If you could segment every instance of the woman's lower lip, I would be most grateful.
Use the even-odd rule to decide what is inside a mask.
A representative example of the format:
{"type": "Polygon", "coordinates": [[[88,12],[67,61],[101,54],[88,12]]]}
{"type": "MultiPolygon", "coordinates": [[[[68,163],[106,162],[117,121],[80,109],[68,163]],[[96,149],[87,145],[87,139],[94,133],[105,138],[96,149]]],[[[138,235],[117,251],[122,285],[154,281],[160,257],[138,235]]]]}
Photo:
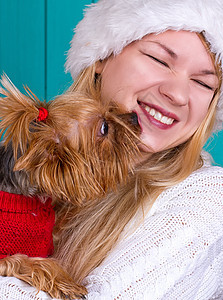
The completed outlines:
{"type": "Polygon", "coordinates": [[[170,125],[162,123],[157,120],[148,113],[143,106],[140,106],[141,109],[143,113],[152,125],[153,125],[159,128],[159,129],[166,130],[172,128],[175,124],[175,122],[174,122],[170,125]]]}

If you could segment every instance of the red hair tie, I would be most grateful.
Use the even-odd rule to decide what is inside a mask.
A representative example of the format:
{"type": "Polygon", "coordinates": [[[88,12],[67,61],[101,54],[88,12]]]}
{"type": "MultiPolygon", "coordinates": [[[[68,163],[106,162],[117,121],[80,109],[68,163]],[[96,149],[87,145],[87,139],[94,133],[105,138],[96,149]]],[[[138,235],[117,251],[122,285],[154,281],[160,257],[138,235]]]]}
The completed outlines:
{"type": "Polygon", "coordinates": [[[39,110],[39,116],[38,114],[37,120],[41,122],[42,121],[43,121],[48,117],[48,113],[47,109],[43,108],[45,107],[40,107],[39,110]]]}

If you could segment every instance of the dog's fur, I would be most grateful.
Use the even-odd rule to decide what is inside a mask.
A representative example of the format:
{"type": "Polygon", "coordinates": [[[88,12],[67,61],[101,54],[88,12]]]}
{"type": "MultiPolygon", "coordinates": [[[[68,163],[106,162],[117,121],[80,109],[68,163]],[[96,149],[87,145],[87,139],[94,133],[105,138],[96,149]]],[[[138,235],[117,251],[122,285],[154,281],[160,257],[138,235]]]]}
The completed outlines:
{"type": "MultiPolygon", "coordinates": [[[[4,139],[0,146],[0,187],[3,191],[31,196],[38,195],[41,202],[45,195],[52,197],[56,208],[59,206],[56,223],[66,222],[66,205],[74,205],[78,211],[86,201],[92,201],[92,206],[95,199],[99,199],[106,193],[117,188],[117,186],[125,181],[134,164],[134,159],[138,153],[138,140],[139,128],[135,114],[128,113],[123,109],[114,104],[102,104],[99,99],[92,99],[85,95],[69,91],[50,102],[40,102],[30,90],[26,88],[27,95],[23,95],[10,81],[7,77],[3,75],[1,83],[5,87],[0,89],[0,112],[0,127],[4,133],[4,139]],[[46,108],[48,112],[47,118],[41,122],[37,121],[40,106],[46,108]]],[[[83,286],[77,285],[61,266],[57,262],[54,258],[30,258],[25,255],[17,254],[0,260],[0,276],[14,276],[27,282],[40,290],[48,292],[52,297],[65,299],[82,297],[87,291],[83,286]]]]}

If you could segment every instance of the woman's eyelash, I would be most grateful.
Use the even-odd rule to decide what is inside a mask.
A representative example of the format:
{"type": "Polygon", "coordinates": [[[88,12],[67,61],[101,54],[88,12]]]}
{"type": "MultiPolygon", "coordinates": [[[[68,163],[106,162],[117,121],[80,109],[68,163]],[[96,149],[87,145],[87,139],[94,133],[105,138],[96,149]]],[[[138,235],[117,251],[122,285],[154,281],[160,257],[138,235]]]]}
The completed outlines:
{"type": "Polygon", "coordinates": [[[213,91],[214,89],[210,86],[199,80],[197,80],[193,79],[193,81],[208,89],[213,91]]]}
{"type": "Polygon", "coordinates": [[[146,54],[146,55],[155,61],[167,67],[169,67],[169,65],[165,62],[161,60],[156,58],[157,57],[151,56],[153,55],[146,54]]]}

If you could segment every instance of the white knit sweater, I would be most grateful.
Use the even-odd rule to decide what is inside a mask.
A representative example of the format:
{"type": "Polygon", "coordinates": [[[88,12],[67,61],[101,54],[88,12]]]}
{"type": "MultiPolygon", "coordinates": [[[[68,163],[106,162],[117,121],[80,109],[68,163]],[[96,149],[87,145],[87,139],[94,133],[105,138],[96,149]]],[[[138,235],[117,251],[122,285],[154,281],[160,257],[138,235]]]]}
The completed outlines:
{"type": "MultiPolygon", "coordinates": [[[[85,280],[89,292],[87,300],[128,300],[132,299],[139,300],[147,299],[152,300],[198,300],[223,299],[223,168],[206,166],[195,172],[180,184],[169,189],[161,194],[145,218],[143,224],[133,231],[134,225],[137,220],[138,216],[128,225],[119,242],[102,264],[91,273],[85,280]]],[[[14,278],[2,278],[0,280],[0,300],[51,299],[48,295],[42,292],[35,296],[35,289],[14,278]]]]}

